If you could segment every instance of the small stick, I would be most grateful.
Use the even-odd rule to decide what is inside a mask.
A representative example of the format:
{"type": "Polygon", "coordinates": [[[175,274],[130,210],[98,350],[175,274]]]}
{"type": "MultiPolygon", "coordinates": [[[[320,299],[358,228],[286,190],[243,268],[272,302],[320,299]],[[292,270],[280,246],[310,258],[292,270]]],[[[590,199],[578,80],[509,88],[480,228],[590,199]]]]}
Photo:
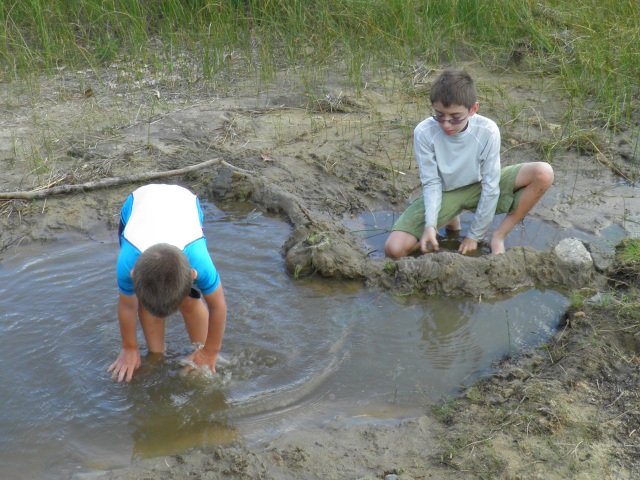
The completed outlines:
{"type": "Polygon", "coordinates": [[[209,166],[218,164],[226,166],[243,174],[251,176],[251,172],[234,166],[221,159],[215,158],[201,163],[178,169],[165,171],[147,172],[135,175],[130,175],[106,178],[81,184],[63,185],[39,190],[27,191],[5,192],[0,192],[0,199],[23,199],[27,200],[43,198],[53,195],[84,191],[143,181],[152,180],[172,176],[180,175],[192,172],[209,166]]]}

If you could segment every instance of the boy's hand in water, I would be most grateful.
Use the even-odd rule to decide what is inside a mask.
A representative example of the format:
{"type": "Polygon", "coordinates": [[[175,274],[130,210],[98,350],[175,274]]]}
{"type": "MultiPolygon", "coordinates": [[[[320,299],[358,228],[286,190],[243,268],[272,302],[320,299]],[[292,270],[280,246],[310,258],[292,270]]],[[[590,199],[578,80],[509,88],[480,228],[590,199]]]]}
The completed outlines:
{"type": "Polygon", "coordinates": [[[113,371],[111,378],[120,382],[124,379],[128,382],[130,381],[134,373],[141,365],[141,357],[138,349],[127,349],[123,348],[115,362],[110,365],[107,371],[109,372],[113,371]]]}
{"type": "Polygon", "coordinates": [[[459,248],[459,253],[464,254],[466,254],[474,251],[477,250],[478,244],[479,243],[474,240],[469,238],[470,237],[465,237],[459,248]]]}
{"type": "Polygon", "coordinates": [[[422,236],[419,241],[420,249],[421,253],[426,253],[430,252],[429,245],[433,251],[439,251],[439,244],[436,237],[437,233],[435,227],[426,227],[422,236]]]}
{"type": "Polygon", "coordinates": [[[197,367],[207,366],[211,371],[211,372],[216,373],[215,367],[217,360],[218,355],[209,353],[205,348],[201,348],[196,350],[192,355],[188,357],[187,361],[193,363],[197,367]]]}

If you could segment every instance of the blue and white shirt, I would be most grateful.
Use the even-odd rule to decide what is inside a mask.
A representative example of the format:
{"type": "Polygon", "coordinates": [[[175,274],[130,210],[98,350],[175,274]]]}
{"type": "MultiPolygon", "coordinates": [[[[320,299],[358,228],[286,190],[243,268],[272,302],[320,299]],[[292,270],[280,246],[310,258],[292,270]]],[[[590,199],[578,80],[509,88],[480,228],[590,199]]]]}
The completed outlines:
{"type": "Polygon", "coordinates": [[[185,253],[192,268],[197,272],[196,285],[204,295],[211,293],[217,289],[220,283],[220,278],[209,253],[202,227],[204,217],[198,198],[190,191],[177,185],[151,184],[139,188],[129,195],[122,208],[120,220],[121,224],[120,243],[121,248],[116,267],[117,282],[120,292],[126,295],[134,295],[131,272],[140,254],[148,248],[156,244],[165,243],[175,246],[185,253]]]}

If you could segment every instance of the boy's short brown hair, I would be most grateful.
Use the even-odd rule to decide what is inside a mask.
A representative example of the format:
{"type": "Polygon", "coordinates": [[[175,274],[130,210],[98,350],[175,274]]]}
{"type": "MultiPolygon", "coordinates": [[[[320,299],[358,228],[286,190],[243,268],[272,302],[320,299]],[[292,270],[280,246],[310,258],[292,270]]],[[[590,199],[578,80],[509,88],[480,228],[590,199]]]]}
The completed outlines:
{"type": "Polygon", "coordinates": [[[434,82],[430,91],[430,99],[431,103],[440,102],[444,107],[448,107],[452,105],[461,105],[469,109],[473,107],[477,101],[476,90],[473,80],[469,74],[460,70],[447,69],[434,82]]]}
{"type": "Polygon", "coordinates": [[[143,252],[137,260],[132,275],[134,290],[140,302],[152,315],[163,318],[177,311],[180,305],[190,292],[193,281],[192,270],[186,255],[177,247],[163,243],[152,246],[143,252]]]}

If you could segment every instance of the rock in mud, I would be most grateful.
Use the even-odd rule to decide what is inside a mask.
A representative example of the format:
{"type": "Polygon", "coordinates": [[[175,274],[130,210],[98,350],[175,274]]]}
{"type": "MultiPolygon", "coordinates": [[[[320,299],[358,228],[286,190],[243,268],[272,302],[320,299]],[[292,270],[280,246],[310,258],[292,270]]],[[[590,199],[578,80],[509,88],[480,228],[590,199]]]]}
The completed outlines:
{"type": "Polygon", "coordinates": [[[594,263],[591,255],[584,245],[580,240],[573,238],[562,239],[553,249],[553,252],[558,258],[559,265],[564,266],[570,269],[591,269],[594,263]]]}

